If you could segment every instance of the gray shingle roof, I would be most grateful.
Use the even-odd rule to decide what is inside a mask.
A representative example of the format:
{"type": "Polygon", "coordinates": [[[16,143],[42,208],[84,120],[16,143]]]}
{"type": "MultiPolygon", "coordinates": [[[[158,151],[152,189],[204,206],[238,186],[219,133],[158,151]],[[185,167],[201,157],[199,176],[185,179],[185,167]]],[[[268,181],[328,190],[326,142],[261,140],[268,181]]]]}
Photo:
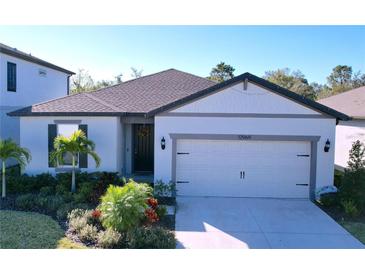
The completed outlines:
{"type": "Polygon", "coordinates": [[[48,62],[19,50],[15,48],[13,48],[4,44],[0,43],[0,53],[2,53],[21,59],[47,67],[51,68],[55,70],[63,72],[71,75],[76,74],[73,72],[65,69],[48,62]]]}
{"type": "Polygon", "coordinates": [[[98,90],[93,92],[76,94],[38,104],[15,111],[9,114],[15,116],[29,116],[70,115],[101,115],[106,116],[111,115],[140,114],[142,115],[163,106],[207,88],[216,85],[216,82],[184,72],[173,69],[169,69],[161,72],[145,76],[116,85],[98,90]]]}
{"type": "Polygon", "coordinates": [[[213,81],[184,72],[172,69],[149,75],[96,91],[88,93],[83,93],[69,96],[38,104],[9,113],[10,116],[103,116],[142,115],[149,117],[161,112],[210,94],[239,82],[247,80],[262,86],[273,92],[299,103],[338,119],[346,120],[350,119],[347,115],[304,97],[265,80],[249,73],[245,73],[221,83],[217,83],[213,81]]]}
{"type": "Polygon", "coordinates": [[[317,101],[320,103],[336,110],[342,112],[351,117],[355,119],[365,119],[365,86],[358,88],[326,98],[317,101]]]}

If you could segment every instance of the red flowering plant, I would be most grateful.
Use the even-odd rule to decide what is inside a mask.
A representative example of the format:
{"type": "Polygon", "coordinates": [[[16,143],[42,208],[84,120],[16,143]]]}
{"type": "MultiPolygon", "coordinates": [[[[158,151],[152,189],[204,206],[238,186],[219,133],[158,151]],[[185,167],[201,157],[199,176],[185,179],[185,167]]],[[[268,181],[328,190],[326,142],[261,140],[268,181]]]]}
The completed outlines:
{"type": "Polygon", "coordinates": [[[91,214],[92,218],[96,219],[100,219],[101,215],[101,211],[97,209],[96,209],[94,210],[93,210],[91,214]]]}
{"type": "Polygon", "coordinates": [[[151,197],[147,199],[146,202],[148,206],[145,210],[145,215],[147,223],[153,223],[159,221],[159,217],[156,211],[156,210],[158,207],[158,203],[157,199],[151,197]]]}

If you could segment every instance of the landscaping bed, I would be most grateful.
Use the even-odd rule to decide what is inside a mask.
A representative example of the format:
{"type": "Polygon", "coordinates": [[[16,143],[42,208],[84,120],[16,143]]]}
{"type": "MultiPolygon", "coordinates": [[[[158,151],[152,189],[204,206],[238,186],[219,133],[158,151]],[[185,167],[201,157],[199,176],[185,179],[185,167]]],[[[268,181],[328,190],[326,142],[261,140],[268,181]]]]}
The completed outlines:
{"type": "MultiPolygon", "coordinates": [[[[36,246],[21,244],[24,240],[20,240],[20,244],[13,241],[2,244],[2,248],[115,248],[175,248],[175,237],[173,233],[175,226],[175,215],[166,215],[166,208],[153,198],[153,188],[147,184],[137,183],[132,181],[128,182],[118,177],[116,173],[81,173],[77,174],[77,189],[75,193],[70,193],[70,174],[59,174],[55,177],[49,174],[41,174],[36,176],[18,175],[10,175],[8,179],[8,196],[0,200],[0,212],[6,212],[6,214],[28,214],[30,218],[40,215],[48,218],[57,225],[61,232],[61,237],[58,233],[58,242],[51,236],[49,244],[36,246]],[[115,222],[106,222],[108,210],[115,212],[114,219],[133,220],[128,227],[114,227],[115,222]],[[113,188],[118,194],[116,199],[115,193],[108,196],[113,199],[103,204],[116,206],[102,209],[102,200],[109,188],[113,188]],[[133,212],[133,203],[138,205],[133,212]],[[142,191],[134,193],[135,188],[142,191]],[[95,211],[99,214],[96,219],[95,211]]],[[[13,229],[17,229],[18,223],[9,220],[7,226],[9,232],[13,229]]],[[[161,197],[161,200],[170,204],[175,204],[175,199],[170,197],[161,197]]],[[[32,238],[34,233],[40,233],[31,229],[26,236],[32,238]]],[[[44,236],[48,237],[47,230],[44,236]]]]}

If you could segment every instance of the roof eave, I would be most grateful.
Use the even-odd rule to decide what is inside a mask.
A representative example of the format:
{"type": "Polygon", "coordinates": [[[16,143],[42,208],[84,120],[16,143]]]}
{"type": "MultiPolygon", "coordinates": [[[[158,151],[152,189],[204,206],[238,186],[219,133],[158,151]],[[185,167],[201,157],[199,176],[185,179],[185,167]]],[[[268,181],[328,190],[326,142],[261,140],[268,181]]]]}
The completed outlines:
{"type": "Polygon", "coordinates": [[[71,75],[75,75],[75,73],[66,69],[60,67],[56,65],[52,64],[48,62],[32,56],[27,56],[26,54],[18,52],[4,48],[0,48],[0,53],[2,53],[21,59],[29,62],[38,64],[55,70],[71,75]]]}

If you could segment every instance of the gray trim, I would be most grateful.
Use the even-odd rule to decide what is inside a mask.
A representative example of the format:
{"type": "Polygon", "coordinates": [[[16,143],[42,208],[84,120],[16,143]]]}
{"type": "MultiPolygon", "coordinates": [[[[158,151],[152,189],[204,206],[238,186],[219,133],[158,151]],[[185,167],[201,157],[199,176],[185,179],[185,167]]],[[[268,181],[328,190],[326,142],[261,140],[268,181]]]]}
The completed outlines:
{"type": "Polygon", "coordinates": [[[192,139],[215,140],[246,140],[251,141],[249,140],[264,141],[319,141],[320,136],[316,136],[294,135],[254,135],[256,134],[251,135],[246,133],[240,134],[176,134],[173,133],[169,134],[172,139],[192,139]]]}
{"type": "Polygon", "coordinates": [[[154,124],[154,118],[146,118],[139,116],[127,116],[125,117],[121,117],[121,119],[122,123],[133,124],[137,123],[138,124],[154,124]]]}
{"type": "Polygon", "coordinates": [[[54,123],[57,124],[81,124],[81,120],[54,120],[54,123]]]}
{"type": "Polygon", "coordinates": [[[309,198],[314,201],[315,197],[316,182],[317,160],[317,144],[320,139],[320,136],[313,136],[291,135],[249,135],[245,134],[241,135],[229,134],[177,134],[171,133],[170,136],[172,141],[172,145],[171,174],[171,180],[176,183],[176,168],[177,140],[180,139],[210,140],[231,140],[264,141],[307,141],[311,143],[310,171],[309,192],[309,198]],[[243,139],[239,136],[250,137],[247,139],[243,139]]]}
{"type": "Polygon", "coordinates": [[[206,113],[184,112],[167,112],[160,115],[158,116],[163,117],[207,117],[240,118],[289,118],[318,119],[334,119],[334,118],[326,115],[318,114],[275,114],[253,113],[206,113]]]}
{"type": "Polygon", "coordinates": [[[317,141],[311,141],[311,150],[310,169],[310,176],[309,195],[310,198],[313,202],[315,199],[316,179],[317,161],[317,141]]]}
{"type": "Polygon", "coordinates": [[[173,182],[176,182],[176,158],[177,146],[177,142],[176,138],[173,138],[172,141],[172,145],[171,143],[172,148],[171,149],[172,153],[171,170],[171,178],[173,182]]]}

